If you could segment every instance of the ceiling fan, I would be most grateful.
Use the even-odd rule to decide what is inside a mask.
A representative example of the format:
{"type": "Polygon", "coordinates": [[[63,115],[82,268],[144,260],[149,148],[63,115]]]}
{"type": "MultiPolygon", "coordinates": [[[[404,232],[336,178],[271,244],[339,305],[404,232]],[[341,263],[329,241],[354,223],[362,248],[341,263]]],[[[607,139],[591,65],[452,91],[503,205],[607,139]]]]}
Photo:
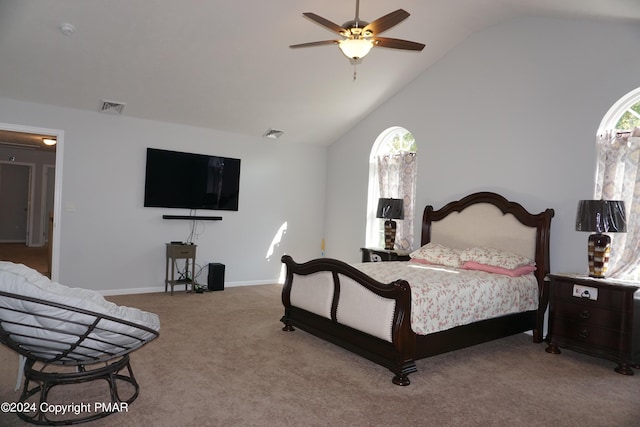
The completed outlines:
{"type": "Polygon", "coordinates": [[[424,44],[400,39],[381,37],[377,36],[398,24],[410,16],[405,10],[399,9],[381,17],[370,23],[359,19],[359,0],[356,1],[355,19],[346,22],[341,26],[318,15],[310,12],[303,13],[304,16],[331,31],[343,37],[339,40],[328,40],[291,45],[290,48],[310,47],[331,44],[337,44],[345,56],[355,65],[361,63],[363,57],[367,55],[374,46],[406,50],[421,51],[425,46],[424,44]]]}

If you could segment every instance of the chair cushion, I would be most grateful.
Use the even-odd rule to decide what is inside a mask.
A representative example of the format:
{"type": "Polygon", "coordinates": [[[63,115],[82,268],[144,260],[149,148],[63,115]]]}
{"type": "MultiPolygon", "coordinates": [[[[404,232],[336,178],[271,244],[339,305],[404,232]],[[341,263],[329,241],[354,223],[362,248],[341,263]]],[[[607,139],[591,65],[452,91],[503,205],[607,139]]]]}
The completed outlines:
{"type": "Polygon", "coordinates": [[[139,347],[158,335],[137,326],[149,328],[159,332],[160,324],[158,315],[134,308],[117,305],[104,299],[98,292],[79,288],[71,288],[52,281],[47,277],[24,265],[0,261],[0,290],[7,293],[35,299],[35,301],[6,297],[0,298],[0,319],[2,327],[23,350],[41,359],[52,358],[51,348],[65,350],[76,344],[97,320],[96,326],[76,349],[70,357],[85,360],[104,359],[106,355],[116,355],[125,354],[139,347]],[[72,309],[87,310],[90,313],[81,313],[72,309]],[[105,315],[115,318],[114,320],[104,319],[105,315]],[[39,301],[55,304],[46,305],[39,301]]]}

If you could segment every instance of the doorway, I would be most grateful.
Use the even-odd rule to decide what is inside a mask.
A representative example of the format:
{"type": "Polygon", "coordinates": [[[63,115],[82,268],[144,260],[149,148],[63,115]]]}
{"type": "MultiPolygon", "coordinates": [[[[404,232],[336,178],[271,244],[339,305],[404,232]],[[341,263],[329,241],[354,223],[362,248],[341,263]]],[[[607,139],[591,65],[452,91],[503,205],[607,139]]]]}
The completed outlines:
{"type": "MultiPolygon", "coordinates": [[[[5,234],[0,228],[0,260],[23,263],[56,280],[58,272],[60,231],[59,222],[61,211],[61,174],[64,132],[59,130],[0,123],[0,147],[3,153],[15,153],[0,158],[0,165],[6,170],[0,174],[10,174],[11,186],[17,204],[23,203],[27,197],[27,212],[31,212],[31,217],[27,217],[23,235],[21,239],[15,236],[21,232],[20,227],[12,226],[15,230],[10,230],[13,234],[5,234]],[[30,159],[39,149],[33,147],[33,139],[42,142],[43,136],[56,138],[57,142],[52,157],[50,152],[46,160],[34,160],[34,163],[29,163],[29,181],[26,192],[22,183],[25,173],[14,166],[31,161],[20,162],[21,158],[30,159]],[[7,167],[7,163],[13,163],[7,167]]],[[[10,215],[16,215],[16,223],[18,214],[17,210],[10,215]]],[[[5,205],[4,197],[0,205],[5,205]]]]}

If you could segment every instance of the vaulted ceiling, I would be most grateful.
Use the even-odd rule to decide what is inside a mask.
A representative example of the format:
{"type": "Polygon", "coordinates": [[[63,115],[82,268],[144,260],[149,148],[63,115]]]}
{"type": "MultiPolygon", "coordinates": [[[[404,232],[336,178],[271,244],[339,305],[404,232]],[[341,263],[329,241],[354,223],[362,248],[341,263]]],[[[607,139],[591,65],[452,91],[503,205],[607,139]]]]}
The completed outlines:
{"type": "Polygon", "coordinates": [[[103,100],[125,103],[122,115],[132,117],[204,127],[260,137],[270,128],[285,131],[280,140],[296,143],[330,144],[370,112],[414,79],[440,58],[474,32],[520,15],[538,15],[640,22],[640,1],[632,0],[406,0],[399,1],[361,0],[360,19],[370,22],[400,7],[412,15],[383,35],[427,44],[421,53],[375,47],[357,68],[357,80],[353,80],[354,68],[334,45],[290,50],[289,45],[335,38],[334,34],[302,16],[302,12],[313,12],[338,24],[353,20],[355,13],[355,0],[280,0],[258,1],[185,0],[177,1],[85,0],[0,0],[0,96],[25,101],[96,111],[103,100]],[[64,24],[72,24],[74,31],[66,36],[60,28],[64,24]]]}

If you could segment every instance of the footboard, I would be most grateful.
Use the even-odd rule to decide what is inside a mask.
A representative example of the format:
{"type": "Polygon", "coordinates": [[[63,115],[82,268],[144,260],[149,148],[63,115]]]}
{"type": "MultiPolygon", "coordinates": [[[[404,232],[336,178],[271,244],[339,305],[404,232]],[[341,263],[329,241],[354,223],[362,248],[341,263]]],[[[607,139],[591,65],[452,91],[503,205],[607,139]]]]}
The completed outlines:
{"type": "Polygon", "coordinates": [[[411,302],[411,292],[408,282],[400,280],[387,284],[380,283],[346,263],[334,259],[322,258],[299,264],[286,254],[282,259],[288,271],[282,293],[282,301],[286,311],[281,320],[285,325],[282,330],[292,331],[297,327],[358,354],[389,369],[395,374],[393,383],[407,386],[410,382],[407,375],[415,371],[415,349],[416,337],[410,326],[411,302]]]}

